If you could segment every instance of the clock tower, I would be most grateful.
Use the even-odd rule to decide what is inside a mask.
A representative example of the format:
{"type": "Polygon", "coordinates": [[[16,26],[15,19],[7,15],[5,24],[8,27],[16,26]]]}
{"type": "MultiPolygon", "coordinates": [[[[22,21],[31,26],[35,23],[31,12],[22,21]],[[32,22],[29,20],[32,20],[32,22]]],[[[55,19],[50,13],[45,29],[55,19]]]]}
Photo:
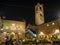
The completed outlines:
{"type": "Polygon", "coordinates": [[[35,23],[36,25],[40,25],[44,23],[44,13],[43,8],[43,4],[36,3],[38,4],[35,6],[35,23]]]}

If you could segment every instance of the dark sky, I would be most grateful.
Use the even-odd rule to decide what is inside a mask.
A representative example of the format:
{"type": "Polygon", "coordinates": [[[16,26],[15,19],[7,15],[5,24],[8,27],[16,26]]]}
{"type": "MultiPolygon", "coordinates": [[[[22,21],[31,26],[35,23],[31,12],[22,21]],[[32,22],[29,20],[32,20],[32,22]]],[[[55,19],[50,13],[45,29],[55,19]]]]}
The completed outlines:
{"type": "Polygon", "coordinates": [[[60,1],[58,0],[35,0],[37,1],[33,0],[22,0],[18,1],[14,0],[15,1],[11,0],[13,1],[0,1],[0,16],[6,16],[6,19],[13,20],[21,20],[25,19],[27,22],[28,23],[34,24],[35,23],[34,16],[34,7],[38,2],[44,4],[44,10],[45,22],[49,22],[54,20],[60,18],[60,1]]]}

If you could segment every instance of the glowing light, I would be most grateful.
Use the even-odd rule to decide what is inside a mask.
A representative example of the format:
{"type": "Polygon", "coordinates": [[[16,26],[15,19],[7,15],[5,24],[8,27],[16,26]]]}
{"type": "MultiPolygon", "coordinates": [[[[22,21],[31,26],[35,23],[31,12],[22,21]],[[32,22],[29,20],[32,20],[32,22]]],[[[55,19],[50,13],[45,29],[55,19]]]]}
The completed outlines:
{"type": "Polygon", "coordinates": [[[0,29],[3,30],[3,28],[0,29]]]}
{"type": "Polygon", "coordinates": [[[60,32],[59,29],[56,29],[54,34],[56,34],[60,32]]]}
{"type": "Polygon", "coordinates": [[[23,34],[19,33],[17,34],[21,35],[23,34]]]}
{"type": "Polygon", "coordinates": [[[15,24],[12,24],[12,26],[15,26],[15,24]]]}
{"type": "Polygon", "coordinates": [[[52,23],[52,25],[55,25],[55,23],[52,23]]]}
{"type": "Polygon", "coordinates": [[[43,31],[42,33],[41,31],[39,35],[44,35],[43,31]]]}
{"type": "Polygon", "coordinates": [[[49,26],[49,24],[46,25],[49,26]]]}
{"type": "Polygon", "coordinates": [[[26,39],[23,39],[23,43],[25,40],[26,39]]]}
{"type": "Polygon", "coordinates": [[[13,31],[11,34],[15,35],[15,33],[13,31]]]}
{"type": "Polygon", "coordinates": [[[5,34],[7,34],[7,32],[2,32],[5,34]]]}
{"type": "Polygon", "coordinates": [[[13,23],[11,27],[11,30],[16,30],[15,24],[13,23]]]}
{"type": "Polygon", "coordinates": [[[52,38],[52,35],[51,36],[52,38]]]}
{"type": "Polygon", "coordinates": [[[34,34],[35,37],[38,37],[36,36],[38,35],[34,34]]]}

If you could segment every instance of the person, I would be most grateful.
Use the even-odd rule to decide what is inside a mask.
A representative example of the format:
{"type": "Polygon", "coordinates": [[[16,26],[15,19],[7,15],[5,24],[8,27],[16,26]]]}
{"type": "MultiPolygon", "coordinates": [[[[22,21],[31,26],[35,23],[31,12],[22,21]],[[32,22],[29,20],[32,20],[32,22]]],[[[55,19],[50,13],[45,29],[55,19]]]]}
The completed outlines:
{"type": "Polygon", "coordinates": [[[18,45],[17,41],[16,40],[15,38],[13,41],[13,43],[14,45],[18,45]]]}
{"type": "Polygon", "coordinates": [[[6,40],[5,45],[8,45],[8,36],[6,36],[6,40]]]}
{"type": "Polygon", "coordinates": [[[6,39],[7,37],[5,45],[14,45],[13,42],[12,38],[10,36],[10,40],[8,36],[7,35],[6,39]]]}

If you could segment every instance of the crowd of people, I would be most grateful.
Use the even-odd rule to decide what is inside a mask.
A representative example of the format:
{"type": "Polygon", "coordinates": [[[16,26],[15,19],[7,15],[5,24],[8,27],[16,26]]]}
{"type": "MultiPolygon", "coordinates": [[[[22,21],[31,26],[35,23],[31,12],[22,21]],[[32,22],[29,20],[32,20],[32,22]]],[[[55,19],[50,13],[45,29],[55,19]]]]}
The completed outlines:
{"type": "Polygon", "coordinates": [[[1,34],[2,35],[4,35],[0,37],[0,45],[22,45],[22,38],[18,36],[20,35],[17,34],[8,34],[10,35],[4,34],[5,35],[1,34]]]}

